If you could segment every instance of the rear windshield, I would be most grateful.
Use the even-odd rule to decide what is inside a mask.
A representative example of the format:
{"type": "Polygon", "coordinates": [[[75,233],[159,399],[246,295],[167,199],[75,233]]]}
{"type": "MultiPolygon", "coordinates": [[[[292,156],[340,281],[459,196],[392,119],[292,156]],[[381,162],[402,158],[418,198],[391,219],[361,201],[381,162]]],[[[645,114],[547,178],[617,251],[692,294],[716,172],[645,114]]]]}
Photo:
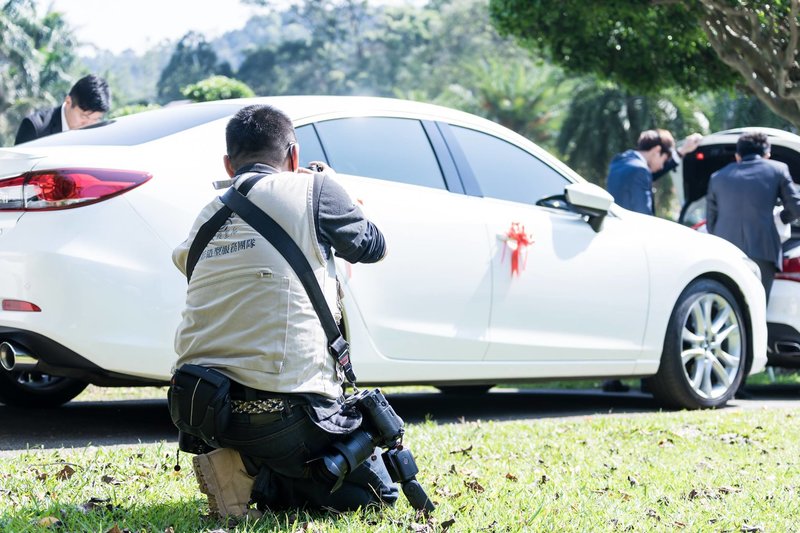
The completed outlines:
{"type": "Polygon", "coordinates": [[[103,122],[84,128],[51,135],[25,143],[26,146],[95,145],[105,145],[124,146],[141,144],[216,120],[234,114],[243,105],[232,103],[223,104],[191,105],[178,105],[131,115],[103,122]]]}

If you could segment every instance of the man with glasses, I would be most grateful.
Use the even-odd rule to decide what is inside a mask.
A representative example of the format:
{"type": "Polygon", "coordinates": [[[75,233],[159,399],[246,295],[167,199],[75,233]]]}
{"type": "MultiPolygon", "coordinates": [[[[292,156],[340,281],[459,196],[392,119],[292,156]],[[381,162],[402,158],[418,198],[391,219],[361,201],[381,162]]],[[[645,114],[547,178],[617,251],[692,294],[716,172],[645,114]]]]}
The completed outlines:
{"type": "Polygon", "coordinates": [[[675,169],[683,156],[695,150],[703,136],[696,133],[687,137],[681,147],[676,150],[673,137],[669,131],[661,129],[642,131],[638,140],[636,149],[628,150],[615,156],[610,165],[607,180],[607,188],[617,204],[632,211],[650,215],[654,214],[653,194],[652,190],[653,182],[665,174],[675,169]]]}
{"type": "Polygon", "coordinates": [[[79,128],[98,123],[110,109],[111,97],[109,86],[104,79],[94,75],[87,75],[74,84],[62,105],[51,108],[38,110],[23,119],[18,130],[15,140],[15,145],[60,132],[79,128]]]}

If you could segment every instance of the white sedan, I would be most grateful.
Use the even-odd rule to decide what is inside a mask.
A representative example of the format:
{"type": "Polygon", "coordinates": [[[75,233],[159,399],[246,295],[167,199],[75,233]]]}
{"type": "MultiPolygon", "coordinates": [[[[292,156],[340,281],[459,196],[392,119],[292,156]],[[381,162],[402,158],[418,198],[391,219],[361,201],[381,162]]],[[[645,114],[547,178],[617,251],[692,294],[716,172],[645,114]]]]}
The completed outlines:
{"type": "Polygon", "coordinates": [[[535,380],[634,376],[650,378],[650,391],[666,406],[692,408],[721,406],[731,398],[745,375],[763,370],[766,360],[765,299],[755,265],[730,243],[676,224],[626,211],[613,204],[609,195],[526,139],[490,121],[450,109],[414,102],[377,98],[308,96],[226,101],[170,107],[113,120],[91,128],[63,133],[0,151],[0,402],[19,405],[54,405],[70,400],[88,382],[105,385],[166,383],[174,360],[173,338],[184,301],[186,281],[171,263],[171,250],[185,238],[198,210],[216,194],[211,182],[223,179],[224,128],[230,116],[247,103],[269,103],[287,112],[295,121],[302,161],[325,160],[338,172],[337,178],[385,234],[390,252],[387,259],[375,265],[336,264],[344,289],[344,327],[360,384],[424,384],[478,387],[535,380]]]}

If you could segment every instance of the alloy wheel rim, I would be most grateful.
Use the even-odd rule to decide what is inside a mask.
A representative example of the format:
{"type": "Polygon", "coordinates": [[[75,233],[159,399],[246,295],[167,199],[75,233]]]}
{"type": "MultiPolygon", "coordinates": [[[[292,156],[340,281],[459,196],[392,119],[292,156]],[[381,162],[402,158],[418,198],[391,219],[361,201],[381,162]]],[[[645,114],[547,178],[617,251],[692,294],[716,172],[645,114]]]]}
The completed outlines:
{"type": "Polygon", "coordinates": [[[681,356],[683,369],[687,381],[697,395],[705,399],[718,399],[728,393],[738,374],[743,350],[741,328],[736,312],[729,301],[717,294],[710,293],[699,296],[692,304],[686,317],[682,332],[682,343],[681,356]]]}

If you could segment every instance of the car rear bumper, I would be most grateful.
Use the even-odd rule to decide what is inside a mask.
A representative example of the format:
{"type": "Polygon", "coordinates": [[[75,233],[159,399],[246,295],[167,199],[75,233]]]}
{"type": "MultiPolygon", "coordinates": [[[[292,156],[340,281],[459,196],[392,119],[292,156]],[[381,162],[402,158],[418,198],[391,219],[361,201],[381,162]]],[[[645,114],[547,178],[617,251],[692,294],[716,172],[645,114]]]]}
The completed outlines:
{"type": "Polygon", "coordinates": [[[170,251],[121,197],[94,205],[57,212],[25,213],[11,228],[0,235],[0,299],[14,299],[36,304],[41,312],[0,311],[0,331],[23,337],[19,341],[62,376],[74,368],[93,375],[100,368],[110,375],[127,375],[139,380],[167,381],[175,356],[172,341],[185,294],[178,270],[171,263],[170,251]],[[56,358],[46,352],[54,348],[56,358]]]}

